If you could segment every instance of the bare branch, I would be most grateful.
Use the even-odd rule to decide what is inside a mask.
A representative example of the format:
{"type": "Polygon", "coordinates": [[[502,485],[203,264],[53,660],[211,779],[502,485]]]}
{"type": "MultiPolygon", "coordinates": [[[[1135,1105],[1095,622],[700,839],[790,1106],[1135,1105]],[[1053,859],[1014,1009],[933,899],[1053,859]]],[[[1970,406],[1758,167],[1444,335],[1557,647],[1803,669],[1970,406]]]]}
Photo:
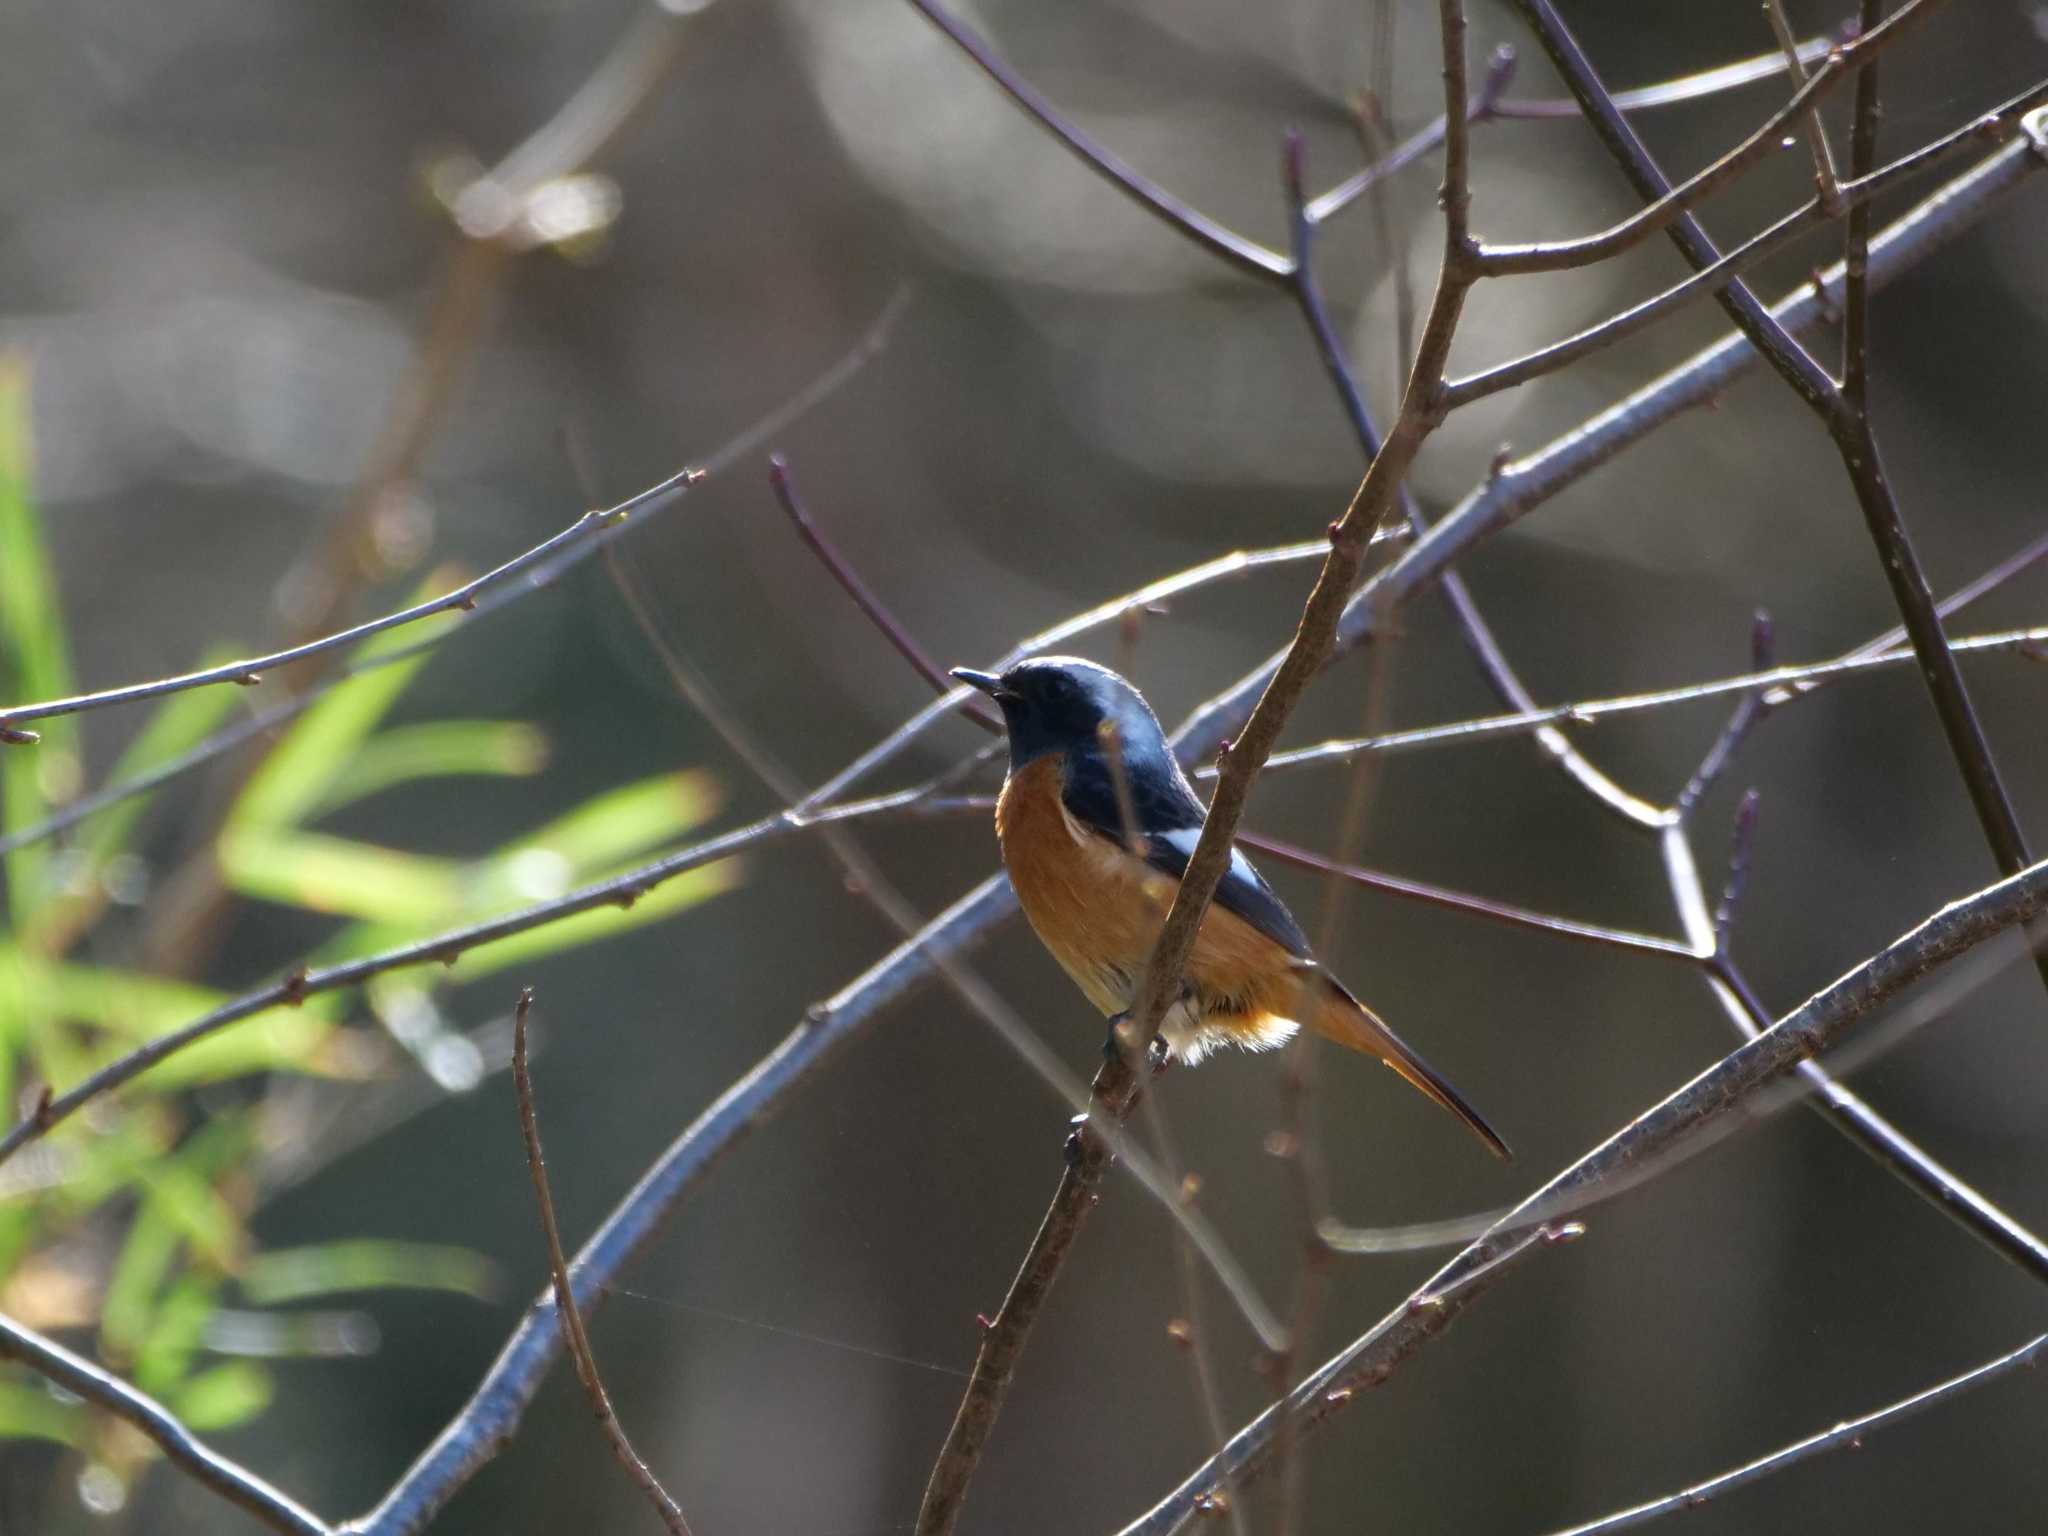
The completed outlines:
{"type": "Polygon", "coordinates": [[[1035,87],[1016,73],[981,37],[937,0],[909,0],[913,7],[959,47],[993,82],[1067,148],[1130,199],[1239,271],[1269,280],[1286,278],[1290,270],[1287,258],[1226,228],[1154,183],[1058,113],[1035,87]]]}
{"type": "Polygon", "coordinates": [[[70,1089],[47,1099],[0,1138],[0,1163],[105,1093],[119,1088],[167,1057],[234,1024],[276,1006],[293,1006],[314,995],[346,988],[385,972],[431,963],[452,964],[469,949],[606,905],[627,906],[664,882],[753,846],[830,822],[893,814],[926,815],[921,788],[815,811],[785,811],[689,846],[630,871],[501,916],[333,966],[295,970],[277,982],[252,991],[113,1060],[70,1089]]]}
{"type": "Polygon", "coordinates": [[[1337,877],[1352,884],[1503,924],[1608,947],[1698,963],[1704,957],[1688,944],[1678,940],[1582,922],[1337,861],[1292,844],[1241,830],[1236,840],[1240,846],[1303,869],[1337,877]]]}
{"type": "MultiPolygon", "coordinates": [[[[796,487],[785,457],[778,453],[771,457],[769,475],[771,488],[805,546],[811,550],[857,606],[915,671],[941,695],[955,693],[955,684],[893,616],[812,519],[796,487]]],[[[984,730],[1000,733],[1002,724],[982,703],[979,696],[970,692],[958,711],[984,730]]]]}
{"type": "Polygon", "coordinates": [[[478,595],[540,565],[567,548],[638,509],[660,505],[684,493],[702,472],[689,468],[609,510],[586,512],[568,527],[503,564],[441,596],[324,637],[274,652],[170,677],[58,699],[29,702],[0,710],[0,719],[11,725],[160,697],[210,685],[229,684],[251,686],[261,681],[263,674],[315,656],[349,647],[378,634],[446,612],[475,609],[478,595]]]}
{"type": "Polygon", "coordinates": [[[563,1342],[599,1426],[615,1456],[673,1536],[690,1536],[690,1528],[678,1505],[635,1450],[617,1417],[600,1375],[572,1289],[544,1160],[528,1064],[527,1025],[534,995],[532,988],[523,988],[515,1006],[512,1068],[523,1142],[549,1258],[555,1314],[563,1342]]]}
{"type": "Polygon", "coordinates": [[[1121,1536],[1162,1536],[1184,1529],[1215,1489],[1240,1487],[1264,1467],[1285,1416],[1307,1430],[1335,1415],[1363,1389],[1379,1385],[1470,1302],[1464,1283],[1492,1273],[1494,1265],[1529,1239],[1531,1213],[1580,1208],[1640,1165],[1666,1156],[1697,1141],[1766,1085],[1837,1041],[1864,1017],[1925,976],[2007,929],[2030,920],[2048,906],[2048,864],[2042,864],[1943,908],[1625,1127],[1556,1176],[1436,1273],[1407,1302],[1305,1379],[1285,1401],[1268,1409],[1141,1519],[1126,1527],[1121,1536]]]}
{"type": "Polygon", "coordinates": [[[1634,334],[1702,295],[1721,292],[1747,271],[1794,240],[1841,216],[1844,210],[1866,211],[1872,199],[1949,160],[1966,147],[2021,135],[2021,116],[2048,95],[2048,82],[2036,86],[1881,169],[1860,172],[1851,182],[1834,186],[1832,203],[1819,195],[1666,290],[1562,340],[1537,349],[1521,357],[1447,382],[1446,401],[1451,410],[1555,371],[1634,334]]]}
{"type": "MultiPolygon", "coordinates": [[[[1844,398],[1852,410],[1868,412],[1868,281],[1869,211],[1866,207],[1853,210],[1845,231],[1842,384],[1844,398]]],[[[1851,176],[1862,176],[1875,162],[1880,112],[1879,75],[1874,68],[1860,76],[1852,112],[1851,145],[1851,176]]],[[[1859,27],[1868,28],[1882,19],[1883,0],[1859,0],[1859,27]]]]}
{"type": "Polygon", "coordinates": [[[255,1517],[270,1529],[296,1536],[334,1536],[329,1526],[309,1510],[237,1464],[205,1446],[160,1403],[87,1360],[11,1319],[0,1315],[0,1356],[18,1361],[59,1386],[135,1427],[163,1451],[180,1472],[255,1517]]]}
{"type": "MultiPolygon", "coordinates": [[[[1784,54],[1775,51],[1694,74],[1615,94],[1616,105],[1625,111],[1639,111],[1692,102],[1778,77],[1787,71],[1784,54]]],[[[1578,104],[1568,99],[1511,99],[1502,95],[1515,58],[1512,50],[1504,44],[1495,50],[1487,76],[1473,96],[1468,115],[1474,125],[1503,120],[1552,120],[1578,117],[1578,104]]],[[[1442,144],[1445,120],[1439,117],[1375,162],[1308,203],[1310,219],[1319,224],[1341,211],[1374,185],[1442,144]]],[[[1815,38],[1800,44],[1799,55],[1803,63],[1819,63],[1834,45],[1831,39],[1815,38]]]]}
{"type": "MultiPolygon", "coordinates": [[[[1788,125],[1815,107],[1819,101],[1934,11],[1945,0],[1910,0],[1884,24],[1834,49],[1820,69],[1802,83],[1789,100],[1737,146],[1689,178],[1647,199],[1645,208],[1602,233],[1577,239],[1521,245],[1484,246],[1479,259],[1484,276],[1561,271],[1593,264],[1628,250],[1679,222],[1698,204],[1779,149],[1788,125]]],[[[1554,37],[1531,16],[1531,23],[1549,51],[1554,37]]],[[[1579,95],[1573,72],[1560,65],[1560,72],[1579,95]]],[[[1518,1],[1527,18],[1531,7],[1518,1]]],[[[1538,0],[1547,13],[1549,0],[1538,0]]]]}
{"type": "MultiPolygon", "coordinates": [[[[2029,864],[2027,846],[1934,604],[1933,595],[1893,494],[1867,410],[1852,407],[1835,382],[1738,280],[1720,291],[1723,308],[1822,421],[1835,443],[1914,650],[1944,734],[1999,867],[2011,874],[2029,864]]],[[[1652,202],[1668,196],[1671,187],[1624,116],[1615,110],[1593,67],[1548,0],[1515,0],[1597,131],[1639,194],[1652,202]]],[[[1689,214],[1671,225],[1672,239],[1695,270],[1711,266],[1721,254],[1689,214]]],[[[1907,4],[1843,51],[1890,34],[1909,18],[1924,17],[1939,0],[1909,0],[1907,4]]],[[[2048,986],[2048,953],[2035,957],[2044,986],[2048,986]]],[[[2039,126],[2030,120],[2026,132],[2038,142],[2039,126]]],[[[1828,75],[1826,66],[1808,86],[1828,75]]]]}
{"type": "MultiPolygon", "coordinates": [[[[804,389],[695,465],[622,504],[638,514],[598,527],[585,538],[569,541],[556,555],[525,572],[525,579],[477,596],[466,620],[446,633],[454,633],[487,614],[550,586],[596,551],[607,548],[675,501],[687,486],[716,475],[834,395],[883,350],[910,297],[907,286],[897,290],[854,347],[804,389]]],[[[158,787],[217,758],[304,711],[331,690],[364,673],[411,659],[447,636],[437,635],[356,663],[347,670],[224,729],[186,753],[143,774],[77,799],[38,823],[0,835],[0,855],[48,839],[102,809],[158,787]]]]}
{"type": "Polygon", "coordinates": [[[1854,1419],[1842,1421],[1823,1431],[1758,1459],[1663,1497],[1557,1533],[1561,1536],[1589,1536],[1628,1529],[1667,1514],[1692,1510],[1727,1492],[1833,1450],[1860,1447],[1869,1432],[1887,1427],[2018,1369],[2035,1365],[2048,1343],[2047,1333],[2014,1350],[1904,1399],[1854,1419]]]}
{"type": "MultiPolygon", "coordinates": [[[[1787,701],[1834,679],[1912,664],[1915,659],[1911,650],[1896,649],[1874,652],[1861,650],[1826,661],[1783,666],[1644,693],[1590,700],[1385,733],[1376,737],[1335,740],[1272,754],[1267,766],[1272,771],[1347,760],[1361,753],[1393,753],[1474,742],[1504,735],[1528,734],[1563,725],[1585,726],[1620,716],[1732,695],[1761,694],[1768,703],[1778,694],[1787,701]]],[[[2006,653],[2024,655],[2048,642],[2048,625],[1954,638],[1950,645],[1958,655],[2006,653]]],[[[1196,778],[1214,777],[1216,769],[1197,769],[1196,778]]]]}
{"type": "MultiPolygon", "coordinates": [[[[1841,188],[1825,126],[1817,107],[1809,106],[1804,115],[1806,132],[1814,159],[1816,191],[1819,203],[1831,218],[1840,212],[1841,188]]],[[[1788,72],[1796,83],[1804,84],[1809,76],[1799,53],[1798,43],[1785,13],[1782,0],[1764,0],[1764,10],[1787,62],[1788,72]]],[[[1859,90],[1874,66],[1866,66],[1866,72],[1859,80],[1859,90]]],[[[1859,28],[1859,34],[1873,28],[1859,28]]]]}

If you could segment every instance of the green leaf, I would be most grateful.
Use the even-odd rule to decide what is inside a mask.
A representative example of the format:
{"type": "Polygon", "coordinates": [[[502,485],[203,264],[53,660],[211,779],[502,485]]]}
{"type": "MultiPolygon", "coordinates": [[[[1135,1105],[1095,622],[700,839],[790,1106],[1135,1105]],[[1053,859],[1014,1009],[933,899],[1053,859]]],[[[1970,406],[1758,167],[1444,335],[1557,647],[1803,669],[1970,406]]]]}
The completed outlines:
{"type": "Polygon", "coordinates": [[[178,1255],[181,1241],[178,1231],[155,1204],[145,1203],[132,1222],[108,1281],[101,1307],[100,1334],[102,1350],[119,1358],[131,1355],[147,1336],[154,1313],[156,1296],[178,1255]]]}
{"type": "Polygon", "coordinates": [[[265,1368],[248,1361],[232,1361],[195,1375],[170,1397],[169,1405],[176,1416],[190,1429],[204,1433],[230,1429],[256,1416],[269,1404],[274,1390],[271,1375],[265,1368]]]}
{"type": "Polygon", "coordinates": [[[515,861],[531,850],[545,850],[565,862],[576,880],[584,879],[670,841],[715,814],[720,798],[715,779],[703,770],[688,770],[658,776],[599,793],[563,816],[522,837],[493,857],[493,865],[515,861]]]}
{"type": "Polygon", "coordinates": [[[315,833],[297,833],[247,826],[224,830],[217,845],[217,859],[225,881],[241,894],[318,913],[343,915],[412,927],[438,926],[451,920],[464,903],[465,887],[462,865],[453,861],[315,833]]]}
{"type": "Polygon", "coordinates": [[[219,1114],[207,1122],[172,1158],[146,1161],[136,1171],[137,1180],[145,1191],[145,1210],[156,1211],[193,1250],[217,1268],[231,1271],[240,1267],[245,1238],[240,1216],[215,1187],[222,1174],[246,1156],[255,1139],[254,1111],[242,1110],[219,1114]]]}
{"type": "Polygon", "coordinates": [[[238,1280],[242,1293],[252,1304],[273,1305],[342,1293],[386,1289],[416,1289],[454,1292],[482,1300],[493,1300],[499,1292],[497,1271],[487,1258],[466,1249],[452,1246],[378,1239],[349,1239],[263,1253],[249,1260],[238,1280]]]}
{"type": "Polygon", "coordinates": [[[90,1069],[87,1052],[71,1032],[60,1027],[60,1014],[50,980],[58,965],[39,955],[14,944],[0,944],[0,1082],[10,1086],[17,1052],[29,1054],[46,1082],[73,1082],[90,1069]]]}
{"type": "Polygon", "coordinates": [[[245,1240],[239,1216],[214,1187],[222,1173],[246,1156],[255,1135],[254,1111],[240,1111],[214,1117],[169,1158],[130,1154],[130,1173],[142,1192],[141,1203],[111,1275],[102,1305],[101,1332],[102,1348],[118,1356],[133,1356],[148,1337],[156,1317],[157,1297],[181,1250],[188,1244],[216,1268],[231,1271],[239,1267],[245,1240]]]}
{"type": "Polygon", "coordinates": [[[33,1439],[53,1442],[75,1448],[82,1446],[89,1436],[89,1414],[83,1402],[62,1402],[40,1383],[0,1380],[0,1439],[33,1439]]]}
{"type": "Polygon", "coordinates": [[[545,735],[527,723],[475,720],[450,720],[391,728],[368,739],[336,774],[311,812],[317,816],[392,788],[427,778],[461,776],[526,776],[538,772],[547,760],[545,735]]]}
{"type": "Polygon", "coordinates": [[[218,1285],[212,1278],[188,1273],[173,1284],[159,1306],[136,1355],[132,1373],[137,1386],[155,1396],[164,1397],[184,1378],[204,1339],[207,1324],[219,1307],[218,1285]]]}
{"type": "MultiPolygon", "coordinates": [[[[334,689],[305,712],[270,753],[239,796],[227,822],[227,830],[291,827],[304,821],[325,798],[346,765],[362,747],[431,654],[424,653],[364,672],[334,689]]],[[[439,615],[380,635],[364,646],[358,657],[364,660],[412,644],[461,615],[439,615]]],[[[447,589],[453,582],[436,577],[415,596],[415,602],[447,589]]]]}
{"type": "MultiPolygon", "coordinates": [[[[33,446],[27,367],[18,357],[0,354],[0,717],[8,705],[68,694],[74,689],[55,571],[48,557],[33,496],[33,446]]],[[[33,725],[43,739],[36,745],[0,745],[0,825],[22,828],[42,818],[51,805],[76,793],[80,773],[75,718],[55,717],[33,725]]],[[[50,849],[35,844],[5,857],[10,918],[18,929],[46,896],[50,849]]]]}

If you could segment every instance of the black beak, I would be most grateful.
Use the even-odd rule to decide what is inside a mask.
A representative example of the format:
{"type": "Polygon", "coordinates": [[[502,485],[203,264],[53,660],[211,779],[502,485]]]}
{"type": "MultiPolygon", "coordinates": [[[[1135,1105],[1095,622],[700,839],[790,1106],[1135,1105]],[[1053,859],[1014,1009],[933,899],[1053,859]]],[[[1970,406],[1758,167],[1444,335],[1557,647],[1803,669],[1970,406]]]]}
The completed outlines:
{"type": "Polygon", "coordinates": [[[998,675],[967,668],[955,668],[950,670],[950,676],[993,698],[1000,697],[1002,690],[1001,679],[998,675]]]}

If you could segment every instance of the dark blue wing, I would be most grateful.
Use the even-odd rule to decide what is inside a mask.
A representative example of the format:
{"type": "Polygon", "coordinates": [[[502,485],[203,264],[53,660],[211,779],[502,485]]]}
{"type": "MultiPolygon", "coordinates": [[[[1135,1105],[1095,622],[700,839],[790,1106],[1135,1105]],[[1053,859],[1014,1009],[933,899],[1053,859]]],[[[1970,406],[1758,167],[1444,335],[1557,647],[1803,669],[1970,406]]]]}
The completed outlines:
{"type": "MultiPolygon", "coordinates": [[[[1233,848],[1230,865],[1218,886],[1214,899],[1215,904],[1239,917],[1299,959],[1311,958],[1311,947],[1294,917],[1241,851],[1233,848]]],[[[1201,833],[1199,827],[1149,835],[1144,842],[1148,862],[1177,879],[1185,872],[1201,833]]]]}
{"type": "MultiPolygon", "coordinates": [[[[1163,762],[1133,762],[1127,777],[1130,819],[1148,863],[1177,880],[1183,875],[1198,840],[1206,809],[1172,759],[1162,753],[1163,762]]],[[[1233,848],[1230,866],[1218,887],[1214,903],[1242,919],[1296,957],[1310,958],[1310,944],[1290,912],[1241,852],[1233,848]]],[[[1115,779],[1108,763],[1092,753],[1065,762],[1062,799],[1071,815],[1100,834],[1120,843],[1127,839],[1115,779]]]]}
{"type": "MultiPolygon", "coordinates": [[[[1163,762],[1153,762],[1135,758],[1127,764],[1124,779],[1129,801],[1130,830],[1140,836],[1200,826],[1206,815],[1205,808],[1172,758],[1162,753],[1163,762]]],[[[1074,817],[1108,836],[1123,841],[1126,829],[1115,776],[1104,756],[1093,752],[1069,754],[1063,764],[1062,799],[1074,817]]]]}

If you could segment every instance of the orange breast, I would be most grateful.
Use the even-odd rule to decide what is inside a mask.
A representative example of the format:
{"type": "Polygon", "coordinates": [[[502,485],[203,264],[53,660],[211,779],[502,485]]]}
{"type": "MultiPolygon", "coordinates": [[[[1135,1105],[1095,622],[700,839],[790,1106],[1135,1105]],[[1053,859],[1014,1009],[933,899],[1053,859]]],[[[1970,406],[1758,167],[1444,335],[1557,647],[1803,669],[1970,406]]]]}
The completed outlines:
{"type": "MultiPolygon", "coordinates": [[[[1177,889],[1177,882],[1074,818],[1061,803],[1061,762],[1049,755],[1010,775],[999,798],[996,819],[1004,860],[1026,916],[1052,955],[1102,1013],[1113,1014],[1127,1008],[1177,889]]],[[[1299,984],[1287,951],[1234,914],[1214,907],[1205,916],[1189,968],[1200,1022],[1236,1035],[1265,1031],[1295,1010],[1299,984]]]]}

